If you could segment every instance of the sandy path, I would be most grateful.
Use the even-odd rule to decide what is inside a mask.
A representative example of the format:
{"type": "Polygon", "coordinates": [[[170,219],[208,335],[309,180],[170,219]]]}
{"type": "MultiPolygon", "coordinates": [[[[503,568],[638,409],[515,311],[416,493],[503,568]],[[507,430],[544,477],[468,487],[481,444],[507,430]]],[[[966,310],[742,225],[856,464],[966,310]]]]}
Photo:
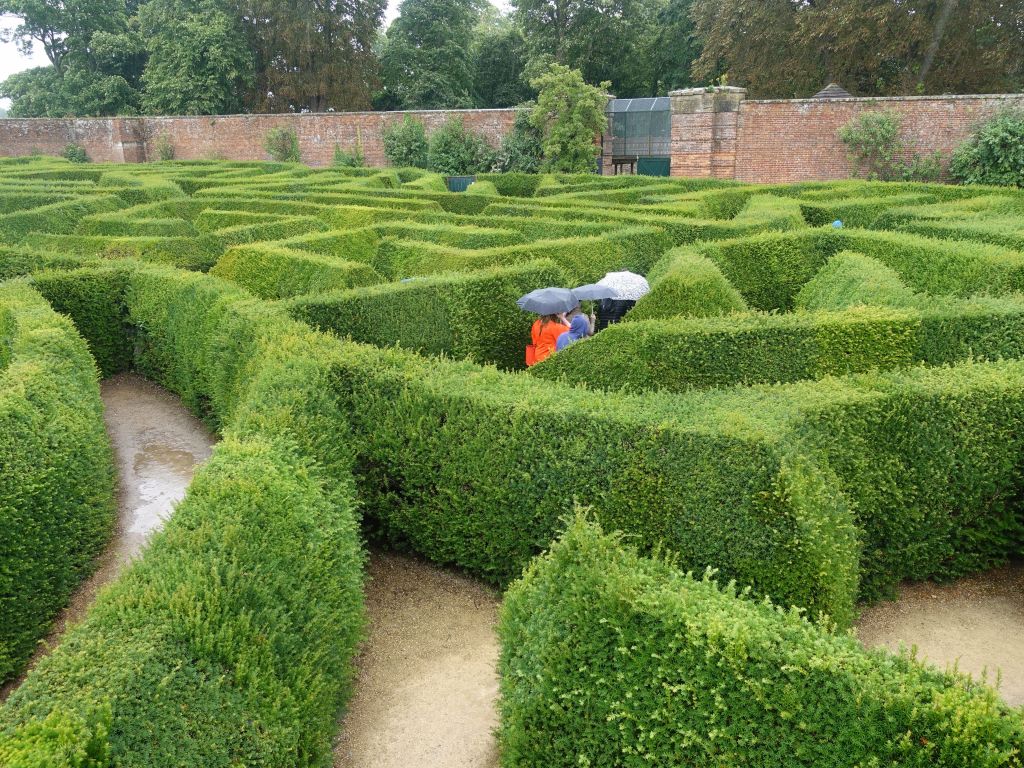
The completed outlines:
{"type": "Polygon", "coordinates": [[[901,587],[898,600],[881,602],[865,609],[856,625],[858,637],[868,647],[882,646],[896,651],[902,642],[905,646],[916,645],[920,656],[943,669],[957,661],[960,669],[979,679],[986,668],[989,682],[995,683],[998,669],[1002,675],[999,690],[1005,701],[1014,706],[1024,705],[1024,563],[968,577],[948,585],[925,583],[906,584],[901,587]]]}
{"type": "Polygon", "coordinates": [[[494,630],[500,598],[495,591],[471,579],[402,555],[374,552],[371,556],[366,600],[371,623],[369,635],[358,664],[359,673],[354,696],[340,727],[334,762],[335,768],[488,768],[499,765],[493,730],[497,725],[495,702],[498,690],[496,667],[498,645],[494,630]]]}
{"type": "MultiPolygon", "coordinates": [[[[96,572],[76,590],[66,608],[56,618],[53,629],[29,664],[29,671],[48,650],[56,645],[68,626],[81,620],[101,587],[114,580],[126,564],[141,551],[152,531],[161,527],[177,502],[182,499],[197,465],[209,457],[216,438],[184,407],[176,396],[143,378],[132,374],[120,374],[101,383],[106,429],[114,448],[118,480],[118,517],[111,541],[99,559],[96,572]]],[[[0,702],[25,678],[23,674],[0,689],[0,702]]]]}

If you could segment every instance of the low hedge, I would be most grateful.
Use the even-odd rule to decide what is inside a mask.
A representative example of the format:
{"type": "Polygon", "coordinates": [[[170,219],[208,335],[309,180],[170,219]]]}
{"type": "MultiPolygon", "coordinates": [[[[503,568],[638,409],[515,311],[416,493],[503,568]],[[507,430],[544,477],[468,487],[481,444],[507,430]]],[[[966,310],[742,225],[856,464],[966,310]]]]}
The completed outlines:
{"type": "Polygon", "coordinates": [[[326,223],[317,218],[305,216],[294,216],[257,224],[241,224],[216,230],[210,236],[216,239],[225,247],[253,243],[259,241],[267,241],[282,240],[316,232],[322,232],[330,229],[326,223]]]}
{"type": "Polygon", "coordinates": [[[842,766],[1020,766],[1024,742],[1024,722],[994,691],[955,673],[942,673],[906,657],[862,649],[855,637],[830,634],[799,616],[679,571],[668,562],[643,558],[616,538],[577,518],[545,556],[538,558],[505,595],[499,624],[501,692],[499,741],[503,766],[683,765],[705,767],[752,765],[774,768],[842,766]]]}
{"type": "Polygon", "coordinates": [[[308,294],[319,294],[342,289],[373,285],[382,282],[382,277],[368,264],[342,260],[268,245],[259,244],[250,246],[238,246],[228,249],[212,269],[211,273],[242,286],[258,297],[269,299],[279,299],[308,294]]]}
{"type": "Polygon", "coordinates": [[[288,214],[265,211],[252,211],[247,209],[223,210],[211,207],[200,211],[194,219],[193,223],[198,231],[208,233],[239,226],[252,226],[277,222],[288,218],[293,215],[304,215],[302,214],[288,214]]]}
{"type": "Polygon", "coordinates": [[[56,192],[36,191],[30,187],[25,189],[12,189],[6,185],[0,183],[0,215],[4,215],[73,199],[74,195],[69,192],[56,192]]]}
{"type": "Polygon", "coordinates": [[[747,310],[746,302],[713,262],[685,246],[666,253],[650,272],[651,291],[641,298],[625,317],[626,321],[666,318],[682,315],[700,317],[716,316],[747,310]]]}
{"type": "Polygon", "coordinates": [[[35,232],[65,234],[74,232],[82,218],[92,214],[116,211],[126,206],[118,197],[111,195],[94,195],[87,197],[79,197],[52,204],[6,214],[0,216],[0,241],[8,245],[20,242],[28,235],[35,232]]]}
{"type": "Polygon", "coordinates": [[[30,234],[22,242],[24,247],[41,251],[53,251],[81,256],[94,256],[112,259],[126,258],[171,265],[190,270],[209,270],[225,250],[216,236],[204,235],[196,237],[120,237],[48,234],[30,234]]]}
{"type": "Polygon", "coordinates": [[[511,197],[533,197],[543,177],[539,174],[512,172],[506,173],[486,173],[477,175],[478,180],[492,181],[499,195],[511,197]]]}
{"type": "Polygon", "coordinates": [[[876,197],[861,197],[818,202],[800,201],[800,209],[806,222],[813,227],[828,225],[837,220],[843,221],[843,227],[869,227],[881,215],[899,207],[921,205],[940,201],[938,197],[928,194],[893,194],[876,197]]]}
{"type": "Polygon", "coordinates": [[[10,320],[0,332],[6,363],[0,370],[0,563],[0,682],[18,673],[49,628],[51,621],[80,582],[91,573],[110,534],[115,517],[113,456],[104,426],[96,368],[80,335],[68,319],[56,314],[38,293],[22,282],[0,285],[0,313],[10,320]]]}
{"type": "Polygon", "coordinates": [[[837,310],[860,304],[874,306],[904,307],[913,305],[915,294],[901,279],[895,271],[875,259],[850,251],[841,251],[830,259],[814,277],[800,289],[794,300],[796,309],[819,310],[837,310]]]}
{"type": "Polygon", "coordinates": [[[373,229],[380,237],[401,240],[415,240],[460,248],[475,249],[521,244],[527,241],[526,236],[520,232],[512,229],[492,228],[469,223],[457,225],[410,221],[378,224],[373,229]]]}
{"type": "Polygon", "coordinates": [[[467,227],[482,227],[520,232],[528,241],[535,240],[597,235],[620,228],[620,224],[613,222],[587,221],[579,220],[571,221],[511,215],[505,216],[480,214],[473,216],[432,212],[416,214],[410,221],[451,226],[461,229],[467,227]]]}
{"type": "Polygon", "coordinates": [[[662,390],[677,392],[739,384],[782,383],[871,370],[926,365],[940,366],[970,360],[993,360],[1024,357],[1024,302],[1019,298],[980,298],[971,300],[923,299],[920,310],[909,306],[903,309],[860,306],[838,311],[734,315],[724,318],[676,318],[618,324],[587,340],[574,344],[530,369],[530,374],[549,380],[563,379],[605,389],[662,390]]]}
{"type": "MultiPolygon", "coordinates": [[[[38,737],[47,722],[67,723],[82,751],[107,752],[118,765],[321,765],[329,756],[338,711],[351,684],[351,661],[362,632],[362,557],[352,499],[352,452],[343,411],[329,386],[336,343],[227,283],[207,276],[123,263],[101,270],[115,282],[122,281],[128,318],[134,328],[134,366],[146,376],[181,394],[183,401],[224,431],[225,440],[192,482],[185,500],[139,562],[99,598],[83,624],[72,630],[0,710],[0,753],[36,750],[37,765],[57,758],[40,750],[61,747],[38,737]]],[[[113,288],[83,279],[101,271],[52,273],[49,290],[62,296],[94,289],[97,301],[113,288]]]]}
{"type": "Polygon", "coordinates": [[[381,248],[375,267],[383,274],[396,277],[422,276],[448,271],[467,271],[500,265],[507,266],[540,259],[551,259],[562,269],[567,279],[577,284],[597,281],[609,271],[628,270],[644,275],[671,245],[667,235],[658,229],[643,227],[617,229],[598,236],[536,241],[507,247],[468,250],[408,241],[394,241],[381,248]]]}
{"type": "Polygon", "coordinates": [[[71,255],[56,254],[51,252],[37,251],[22,247],[8,247],[0,246],[0,281],[29,274],[40,270],[76,268],[88,262],[91,258],[71,255]]]}
{"type": "Polygon", "coordinates": [[[396,345],[425,354],[467,358],[483,363],[492,363],[506,369],[522,368],[533,316],[523,313],[515,304],[516,299],[535,288],[561,284],[564,280],[558,267],[552,261],[537,261],[521,265],[486,269],[470,273],[443,274],[370,288],[296,299],[288,305],[293,316],[323,330],[358,341],[384,347],[396,345]]]}
{"type": "Polygon", "coordinates": [[[181,218],[146,218],[128,217],[128,211],[111,214],[98,214],[83,218],[75,232],[80,235],[121,236],[193,237],[198,234],[196,228],[189,222],[181,218]]]}
{"type": "Polygon", "coordinates": [[[330,231],[299,236],[274,242],[275,246],[343,259],[347,261],[360,262],[376,266],[380,238],[371,227],[330,231]]]}

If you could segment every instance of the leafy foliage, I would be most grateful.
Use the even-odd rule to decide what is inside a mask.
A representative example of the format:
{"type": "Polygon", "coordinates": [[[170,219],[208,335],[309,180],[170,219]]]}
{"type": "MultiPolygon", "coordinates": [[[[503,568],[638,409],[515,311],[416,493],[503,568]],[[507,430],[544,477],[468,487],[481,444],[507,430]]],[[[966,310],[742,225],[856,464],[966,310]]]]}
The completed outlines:
{"type": "Polygon", "coordinates": [[[504,173],[537,174],[540,170],[543,158],[542,133],[531,123],[530,112],[533,105],[528,105],[516,114],[511,131],[504,136],[495,161],[495,170],[504,173]]]}
{"type": "Polygon", "coordinates": [[[978,128],[973,135],[954,151],[949,173],[959,182],[969,184],[989,184],[1024,187],[1024,110],[1005,110],[978,128]]]}
{"type": "Polygon", "coordinates": [[[292,128],[275,127],[268,132],[264,141],[264,147],[268,155],[274,160],[280,162],[301,162],[301,157],[297,134],[292,128]]]}
{"type": "Polygon", "coordinates": [[[862,112],[841,128],[837,134],[848,149],[848,157],[853,166],[855,176],[861,176],[870,180],[937,181],[941,172],[940,156],[937,152],[931,157],[925,158],[915,155],[907,159],[908,152],[900,136],[901,119],[897,113],[891,112],[862,112]]]}
{"type": "Polygon", "coordinates": [[[484,136],[467,129],[460,119],[453,117],[431,134],[428,152],[428,166],[431,171],[447,175],[470,175],[489,170],[494,162],[494,151],[484,136]]]}
{"type": "Polygon", "coordinates": [[[66,146],[62,153],[63,157],[73,163],[89,163],[90,159],[84,147],[79,144],[71,143],[66,146]]]}
{"type": "Polygon", "coordinates": [[[542,144],[544,157],[542,168],[548,172],[575,173],[593,172],[595,160],[601,152],[595,139],[606,127],[607,82],[602,82],[599,87],[590,86],[584,80],[580,72],[558,64],[551,64],[546,71],[531,80],[531,84],[538,92],[538,99],[530,114],[530,122],[543,136],[542,144]]]}
{"type": "Polygon", "coordinates": [[[382,133],[382,140],[385,156],[391,165],[399,167],[427,168],[428,164],[428,144],[425,128],[422,123],[406,114],[401,121],[389,124],[382,133]]]}

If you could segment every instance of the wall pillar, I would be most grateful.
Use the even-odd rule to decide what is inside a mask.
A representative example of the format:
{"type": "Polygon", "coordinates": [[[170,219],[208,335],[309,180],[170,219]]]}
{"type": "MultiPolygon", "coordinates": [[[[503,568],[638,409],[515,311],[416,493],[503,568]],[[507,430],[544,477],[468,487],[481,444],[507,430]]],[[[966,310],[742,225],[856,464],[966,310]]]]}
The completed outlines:
{"type": "Polygon", "coordinates": [[[735,177],[739,108],[746,95],[746,89],[727,86],[717,86],[706,88],[689,88],[670,92],[671,112],[671,176],[730,179],[735,177]]]}

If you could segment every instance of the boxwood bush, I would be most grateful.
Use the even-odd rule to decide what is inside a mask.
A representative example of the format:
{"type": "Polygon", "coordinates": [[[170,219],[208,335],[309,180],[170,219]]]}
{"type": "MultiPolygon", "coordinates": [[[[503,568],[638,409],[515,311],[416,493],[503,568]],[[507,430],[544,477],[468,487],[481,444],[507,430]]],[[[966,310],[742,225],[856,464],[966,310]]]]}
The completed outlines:
{"type": "Polygon", "coordinates": [[[257,245],[231,247],[218,261],[210,273],[236,283],[260,298],[278,299],[307,294],[316,294],[347,288],[372,285],[382,282],[382,277],[367,264],[265,245],[257,245]]]}
{"type": "Polygon", "coordinates": [[[828,310],[841,309],[859,304],[875,306],[904,307],[913,304],[915,295],[895,271],[875,259],[850,251],[841,251],[830,259],[815,276],[802,287],[794,298],[795,308],[813,310],[823,309],[828,310]]]}
{"type": "Polygon", "coordinates": [[[700,317],[716,316],[747,310],[746,302],[713,262],[688,247],[681,247],[668,252],[653,268],[649,276],[651,292],[642,297],[626,316],[625,320],[644,320],[673,317],[682,315],[700,317]]]}
{"type": "Polygon", "coordinates": [[[96,368],[82,339],[69,320],[56,314],[39,294],[26,284],[14,282],[0,286],[0,421],[0,615],[0,681],[18,673],[74,589],[94,569],[94,560],[106,543],[114,522],[114,476],[112,452],[104,428],[96,368]]]}
{"type": "Polygon", "coordinates": [[[699,766],[754,765],[775,768],[838,766],[1017,766],[1024,743],[1024,726],[1018,712],[1001,702],[995,692],[954,673],[942,673],[903,656],[863,650],[854,637],[830,634],[794,611],[785,611],[677,570],[670,561],[643,558],[616,537],[603,535],[597,527],[577,518],[559,540],[505,594],[499,627],[501,688],[499,741],[504,766],[659,765],[699,766]]]}

